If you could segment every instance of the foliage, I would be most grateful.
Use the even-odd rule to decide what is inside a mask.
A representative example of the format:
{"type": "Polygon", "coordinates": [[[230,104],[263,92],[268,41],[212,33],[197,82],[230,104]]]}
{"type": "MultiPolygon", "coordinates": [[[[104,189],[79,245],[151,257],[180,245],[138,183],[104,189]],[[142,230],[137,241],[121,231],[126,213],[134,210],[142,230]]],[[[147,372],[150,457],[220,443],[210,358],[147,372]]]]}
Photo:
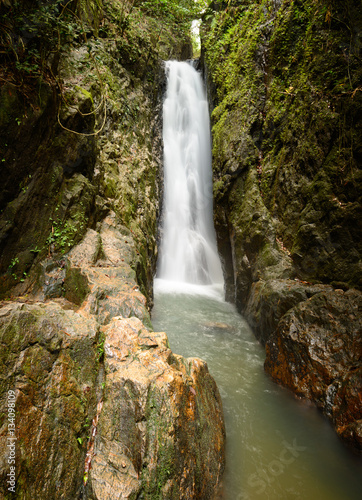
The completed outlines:
{"type": "Polygon", "coordinates": [[[177,2],[173,0],[159,0],[137,1],[115,0],[104,2],[98,0],[36,0],[30,4],[25,0],[19,0],[12,3],[0,3],[0,13],[2,21],[0,25],[0,61],[3,67],[2,78],[17,83],[40,77],[55,82],[60,57],[76,44],[83,43],[90,38],[114,36],[123,42],[125,52],[129,52],[132,63],[141,57],[145,42],[148,46],[148,52],[152,48],[157,51],[162,42],[161,37],[175,37],[175,43],[190,41],[191,20],[199,16],[203,1],[184,0],[177,2]],[[157,25],[156,32],[153,20],[157,25]]]}
{"type": "Polygon", "coordinates": [[[56,84],[58,65],[61,55],[67,52],[75,44],[86,40],[88,35],[97,34],[102,12],[102,0],[46,0],[36,0],[30,3],[25,0],[18,0],[11,3],[0,4],[0,13],[2,21],[0,25],[0,62],[2,66],[1,79],[21,87],[26,83],[32,85],[40,79],[56,84]]]}
{"type": "Polygon", "coordinates": [[[27,76],[37,77],[48,72],[51,68],[47,67],[50,56],[55,63],[57,54],[66,49],[79,29],[74,15],[64,8],[62,0],[35,2],[35,6],[29,7],[21,2],[17,2],[10,8],[1,7],[2,21],[0,32],[0,39],[2,62],[11,66],[18,77],[27,76]]]}
{"type": "Polygon", "coordinates": [[[51,252],[59,252],[64,253],[70,249],[74,245],[74,241],[76,241],[79,234],[83,232],[87,222],[86,218],[82,212],[76,212],[74,216],[68,220],[63,221],[59,217],[54,220],[51,217],[50,221],[52,225],[51,231],[46,241],[46,244],[49,248],[51,252]]]}
{"type": "Polygon", "coordinates": [[[141,9],[145,12],[156,17],[178,23],[189,22],[195,17],[197,11],[195,2],[191,0],[182,0],[177,2],[172,0],[148,0],[141,3],[141,9]]]}

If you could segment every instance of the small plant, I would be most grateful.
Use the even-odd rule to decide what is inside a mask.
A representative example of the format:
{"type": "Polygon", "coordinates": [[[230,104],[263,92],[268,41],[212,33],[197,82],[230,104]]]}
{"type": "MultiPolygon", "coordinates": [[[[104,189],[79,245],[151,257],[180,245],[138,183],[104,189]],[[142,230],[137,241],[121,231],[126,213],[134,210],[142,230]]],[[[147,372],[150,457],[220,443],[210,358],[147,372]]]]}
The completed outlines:
{"type": "Polygon", "coordinates": [[[12,259],[10,264],[9,267],[10,268],[12,268],[16,266],[19,262],[19,261],[18,257],[16,257],[12,259]]]}
{"type": "Polygon", "coordinates": [[[16,257],[12,259],[11,262],[8,267],[9,271],[10,272],[12,277],[16,280],[18,279],[17,275],[14,268],[16,267],[19,262],[19,261],[18,257],[16,257]]]}
{"type": "Polygon", "coordinates": [[[52,226],[51,232],[46,241],[46,245],[53,250],[51,251],[57,250],[63,253],[71,248],[78,235],[82,231],[86,224],[86,216],[82,213],[77,213],[73,218],[65,221],[62,221],[59,217],[55,220],[51,218],[50,219],[52,226]]]}
{"type": "Polygon", "coordinates": [[[102,358],[104,354],[105,350],[105,345],[104,347],[105,341],[105,335],[103,334],[101,334],[99,341],[97,345],[98,358],[99,362],[102,358]]]}
{"type": "Polygon", "coordinates": [[[104,354],[104,341],[100,343],[97,345],[98,357],[99,362],[104,354]]]}

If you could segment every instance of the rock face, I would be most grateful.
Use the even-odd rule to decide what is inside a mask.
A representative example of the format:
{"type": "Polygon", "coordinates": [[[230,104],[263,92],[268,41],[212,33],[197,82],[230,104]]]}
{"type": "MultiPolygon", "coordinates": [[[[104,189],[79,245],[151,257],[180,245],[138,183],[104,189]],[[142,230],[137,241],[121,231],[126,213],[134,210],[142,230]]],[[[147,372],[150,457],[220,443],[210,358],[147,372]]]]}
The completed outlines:
{"type": "MultiPolygon", "coordinates": [[[[16,392],[16,493],[20,499],[49,498],[75,499],[82,494],[84,498],[104,500],[117,494],[123,498],[191,498],[210,499],[216,494],[224,467],[224,447],[225,433],[220,395],[205,363],[198,359],[186,359],[172,354],[168,347],[166,334],[152,332],[145,297],[140,293],[132,265],[137,255],[132,235],[119,221],[114,213],[110,213],[94,230],[88,230],[83,240],[58,262],[48,259],[43,265],[43,271],[34,285],[31,298],[19,298],[17,302],[4,303],[0,311],[1,374],[0,397],[2,408],[6,409],[8,390],[16,392]]],[[[9,471],[7,456],[3,455],[0,468],[2,498],[12,498],[6,488],[6,475],[9,471]]],[[[3,450],[7,448],[8,428],[5,410],[1,421],[0,442],[3,450]]]]}
{"type": "Polygon", "coordinates": [[[298,395],[315,401],[317,405],[332,421],[338,434],[356,449],[362,452],[362,293],[354,290],[346,292],[338,290],[318,293],[309,299],[290,309],[279,322],[277,330],[271,335],[266,345],[266,353],[265,370],[275,381],[290,389],[298,395]]]}
{"type": "MultiPolygon", "coordinates": [[[[220,396],[204,362],[172,355],[165,334],[153,333],[149,313],[152,302],[152,285],[157,255],[156,239],[161,183],[161,122],[160,105],[164,80],[163,61],[169,58],[190,58],[192,50],[187,28],[191,22],[186,11],[177,10],[177,16],[153,3],[89,0],[68,2],[65,7],[54,1],[32,2],[20,0],[14,4],[0,1],[0,64],[0,146],[3,183],[0,195],[0,298],[7,300],[0,303],[0,447],[8,449],[7,395],[15,393],[16,427],[16,499],[82,499],[130,498],[212,498],[217,491],[224,466],[224,428],[220,396]]],[[[10,466],[3,452],[0,463],[0,498],[14,498],[6,483],[10,466]]]]}
{"type": "Polygon", "coordinates": [[[7,487],[6,481],[9,470],[7,448],[9,435],[6,409],[8,390],[15,391],[16,429],[16,498],[26,499],[45,498],[76,498],[81,491],[87,433],[95,411],[97,397],[96,392],[99,364],[97,350],[99,339],[99,327],[93,318],[85,318],[71,309],[64,309],[60,303],[39,303],[29,304],[13,303],[0,308],[1,362],[1,406],[3,410],[0,435],[2,454],[0,469],[1,485],[1,498],[13,498],[7,487]]]}
{"type": "MultiPolygon", "coordinates": [[[[271,356],[269,340],[284,329],[284,316],[302,304],[313,304],[314,297],[321,293],[330,294],[334,289],[361,290],[361,172],[362,146],[360,133],[362,112],[361,73],[360,63],[362,23],[361,10],[353,0],[344,2],[307,0],[303,2],[291,2],[287,0],[248,2],[216,0],[209,5],[202,28],[202,57],[212,103],[213,156],[215,224],[226,275],[227,296],[247,318],[261,342],[268,345],[268,373],[274,373],[272,366],[278,355],[271,356]]],[[[296,372],[311,371],[309,385],[318,384],[310,363],[305,367],[302,356],[296,356],[294,360],[296,372]]],[[[350,329],[355,328],[347,310],[335,310],[328,311],[336,322],[351,322],[350,329]]],[[[346,336],[339,339],[346,359],[357,346],[349,344],[346,336]]],[[[303,347],[296,343],[295,348],[313,352],[314,338],[311,332],[303,347]]],[[[351,293],[349,300],[350,308],[358,307],[358,296],[351,293]]],[[[283,353],[283,343],[288,338],[280,335],[276,349],[283,353]]],[[[349,431],[341,432],[337,417],[332,417],[338,432],[344,438],[349,431]]],[[[346,414],[356,415],[355,411],[347,409],[353,398],[344,401],[346,414]]],[[[311,388],[305,396],[316,400],[318,391],[311,388]]],[[[332,365],[336,362],[326,346],[325,351],[332,365]]],[[[303,329],[302,317],[298,329],[303,329]]],[[[353,370],[353,362],[346,371],[353,370]]],[[[297,392],[297,385],[289,384],[297,392]]]]}
{"type": "Polygon", "coordinates": [[[190,498],[213,498],[223,470],[223,448],[224,432],[221,401],[215,383],[209,374],[205,363],[198,359],[187,359],[173,355],[167,345],[167,338],[165,334],[150,333],[138,319],[114,318],[103,330],[105,337],[105,359],[106,381],[104,392],[105,400],[99,422],[95,444],[96,454],[92,461],[88,485],[91,498],[102,500],[117,498],[137,498],[142,492],[143,498],[163,498],[167,499],[190,498]]]}

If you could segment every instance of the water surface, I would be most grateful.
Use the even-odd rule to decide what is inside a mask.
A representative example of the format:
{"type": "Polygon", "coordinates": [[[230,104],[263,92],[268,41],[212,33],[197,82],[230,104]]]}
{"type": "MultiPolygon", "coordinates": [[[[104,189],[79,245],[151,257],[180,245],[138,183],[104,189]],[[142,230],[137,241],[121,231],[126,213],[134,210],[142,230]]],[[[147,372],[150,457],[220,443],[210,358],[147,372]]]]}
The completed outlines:
{"type": "Polygon", "coordinates": [[[189,286],[186,293],[178,293],[170,283],[155,279],[155,303],[152,316],[155,331],[166,331],[173,351],[188,357],[197,356],[207,361],[210,373],[214,376],[222,396],[227,434],[226,469],[224,480],[223,498],[230,500],[254,499],[275,500],[307,499],[312,500],[360,500],[361,494],[362,464],[339,441],[329,423],[310,403],[296,399],[290,392],[274,384],[264,373],[263,366],[265,355],[263,347],[257,342],[246,322],[235,310],[233,306],[223,301],[218,287],[205,287],[189,286]]]}

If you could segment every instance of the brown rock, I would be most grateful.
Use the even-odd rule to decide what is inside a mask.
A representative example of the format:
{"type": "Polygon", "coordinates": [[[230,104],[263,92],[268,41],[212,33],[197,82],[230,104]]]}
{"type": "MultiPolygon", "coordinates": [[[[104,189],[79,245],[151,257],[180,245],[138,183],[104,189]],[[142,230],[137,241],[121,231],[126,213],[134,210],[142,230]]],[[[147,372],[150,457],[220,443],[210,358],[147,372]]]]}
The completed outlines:
{"type": "Polygon", "coordinates": [[[345,292],[339,290],[320,293],[299,304],[288,312],[279,323],[276,333],[270,337],[266,345],[265,371],[278,383],[289,388],[299,396],[313,400],[317,405],[332,421],[338,434],[358,451],[362,451],[362,436],[361,432],[362,408],[362,293],[355,290],[345,292]]]}
{"type": "Polygon", "coordinates": [[[284,279],[276,279],[267,281],[259,280],[252,285],[245,312],[245,316],[249,323],[252,327],[257,338],[264,344],[275,331],[280,320],[287,311],[299,303],[304,301],[317,293],[327,290],[332,290],[331,286],[321,284],[313,285],[296,280],[284,279]]]}
{"type": "Polygon", "coordinates": [[[214,496],[220,481],[224,466],[224,441],[225,435],[220,397],[215,383],[209,374],[206,364],[198,359],[187,359],[174,355],[167,346],[166,334],[149,332],[137,318],[126,319],[114,318],[104,330],[106,336],[105,350],[106,383],[103,409],[100,418],[88,488],[92,491],[90,497],[96,499],[135,498],[142,492],[145,498],[191,498],[210,499],[214,496]]]}
{"type": "Polygon", "coordinates": [[[89,315],[94,315],[100,324],[108,324],[112,318],[117,316],[130,317],[134,316],[139,318],[146,324],[151,325],[149,314],[147,310],[145,297],[139,292],[136,280],[136,274],[132,267],[135,256],[134,242],[130,235],[126,236],[121,232],[128,230],[118,223],[114,213],[110,213],[106,219],[100,224],[99,232],[88,230],[86,236],[80,244],[73,248],[67,257],[67,267],[64,284],[66,298],[81,307],[84,314],[89,315]]]}

